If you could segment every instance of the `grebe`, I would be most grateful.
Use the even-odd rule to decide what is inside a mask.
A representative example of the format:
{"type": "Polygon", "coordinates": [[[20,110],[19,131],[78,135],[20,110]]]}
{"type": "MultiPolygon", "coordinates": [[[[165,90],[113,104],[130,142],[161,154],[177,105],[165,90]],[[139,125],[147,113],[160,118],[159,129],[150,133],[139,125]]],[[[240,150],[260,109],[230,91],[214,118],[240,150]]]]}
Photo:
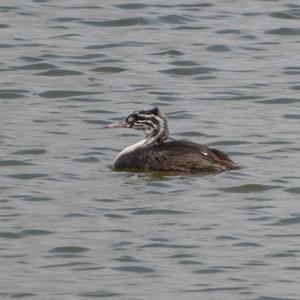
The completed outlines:
{"type": "Polygon", "coordinates": [[[212,149],[206,146],[185,140],[179,140],[167,141],[169,134],[167,118],[157,107],[151,110],[142,110],[131,114],[122,122],[110,124],[105,126],[107,128],[132,128],[144,131],[146,135],[145,139],[124,149],[116,158],[114,165],[114,170],[137,170],[168,171],[191,172],[217,173],[229,170],[237,169],[240,167],[235,163],[224,153],[216,149],[212,149]]]}

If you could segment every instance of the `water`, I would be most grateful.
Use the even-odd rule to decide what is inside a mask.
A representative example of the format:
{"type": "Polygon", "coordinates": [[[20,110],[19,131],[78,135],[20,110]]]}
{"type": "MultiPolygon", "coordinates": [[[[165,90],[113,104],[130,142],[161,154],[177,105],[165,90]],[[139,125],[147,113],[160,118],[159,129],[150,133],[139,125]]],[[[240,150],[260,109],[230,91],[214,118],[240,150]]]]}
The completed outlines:
{"type": "Polygon", "coordinates": [[[300,5],[294,1],[138,1],[65,1],[51,0],[11,1],[0,4],[0,53],[1,156],[0,245],[0,294],[2,299],[85,299],[104,298],[136,300],[145,299],[209,299],[299,300],[300,257],[299,148],[300,5]],[[141,173],[111,172],[112,161],[120,150],[143,137],[138,131],[102,129],[108,122],[120,120],[131,111],[150,108],[155,105],[168,114],[171,133],[174,138],[185,138],[213,146],[230,154],[243,168],[215,176],[145,174],[141,173]]]}

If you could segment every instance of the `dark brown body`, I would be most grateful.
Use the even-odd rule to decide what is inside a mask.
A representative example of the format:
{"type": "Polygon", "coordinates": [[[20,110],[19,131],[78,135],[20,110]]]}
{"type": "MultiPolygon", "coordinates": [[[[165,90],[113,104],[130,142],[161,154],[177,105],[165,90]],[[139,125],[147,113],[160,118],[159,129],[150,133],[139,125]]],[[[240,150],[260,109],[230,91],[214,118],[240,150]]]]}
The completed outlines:
{"type": "Polygon", "coordinates": [[[213,173],[217,173],[229,170],[239,169],[239,166],[232,161],[227,155],[220,151],[215,149],[211,149],[206,146],[184,140],[179,140],[177,141],[171,141],[162,143],[139,148],[131,152],[125,153],[119,157],[114,164],[114,168],[118,170],[126,169],[162,171],[196,172],[213,173]]]}

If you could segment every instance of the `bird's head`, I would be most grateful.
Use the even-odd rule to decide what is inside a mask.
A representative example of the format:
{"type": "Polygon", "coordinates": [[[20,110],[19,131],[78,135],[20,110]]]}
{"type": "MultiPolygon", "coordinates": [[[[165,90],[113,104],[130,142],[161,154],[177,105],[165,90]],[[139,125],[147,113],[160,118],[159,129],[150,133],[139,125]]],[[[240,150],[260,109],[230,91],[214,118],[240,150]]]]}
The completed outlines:
{"type": "Polygon", "coordinates": [[[152,142],[156,142],[160,143],[164,141],[168,138],[168,133],[169,135],[168,128],[167,119],[166,115],[161,112],[157,107],[150,110],[146,110],[136,111],[130,114],[121,122],[109,124],[104,127],[109,128],[131,128],[144,131],[148,140],[152,142]]]}

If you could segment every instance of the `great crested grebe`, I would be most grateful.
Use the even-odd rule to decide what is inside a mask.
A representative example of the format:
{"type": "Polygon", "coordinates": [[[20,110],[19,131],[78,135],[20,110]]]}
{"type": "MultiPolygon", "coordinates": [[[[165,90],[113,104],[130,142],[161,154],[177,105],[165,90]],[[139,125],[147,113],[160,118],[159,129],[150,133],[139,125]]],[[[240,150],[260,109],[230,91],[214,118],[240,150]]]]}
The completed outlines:
{"type": "Polygon", "coordinates": [[[236,169],[240,167],[235,163],[224,153],[216,149],[212,149],[206,146],[185,140],[179,140],[167,141],[169,134],[167,119],[166,115],[161,112],[157,107],[151,110],[142,110],[131,114],[122,122],[110,124],[105,126],[107,128],[133,128],[138,130],[142,130],[146,133],[146,138],[139,142],[126,148],[119,153],[114,163],[114,169],[119,170],[125,169],[140,170],[193,172],[216,173],[236,169]]]}

